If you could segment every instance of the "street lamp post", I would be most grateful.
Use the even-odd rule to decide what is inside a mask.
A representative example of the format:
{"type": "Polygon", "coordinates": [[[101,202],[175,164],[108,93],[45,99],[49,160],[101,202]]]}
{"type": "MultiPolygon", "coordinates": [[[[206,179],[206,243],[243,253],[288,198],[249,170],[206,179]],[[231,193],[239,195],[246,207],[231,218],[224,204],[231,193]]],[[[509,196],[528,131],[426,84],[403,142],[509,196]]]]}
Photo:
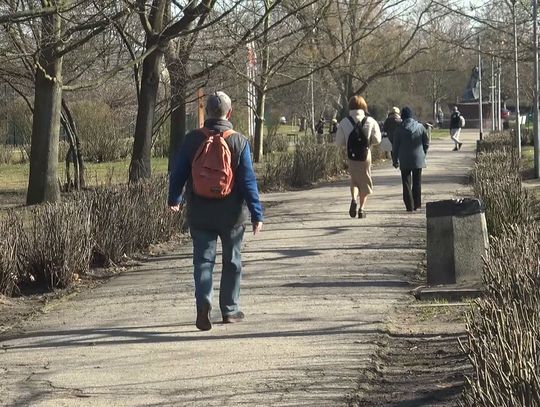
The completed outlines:
{"type": "Polygon", "coordinates": [[[516,138],[518,157],[521,158],[521,130],[520,119],[519,96],[519,75],[518,52],[517,23],[516,16],[516,0],[511,0],[512,4],[513,37],[514,43],[514,59],[515,81],[515,92],[516,114],[516,138]]]}
{"type": "Polygon", "coordinates": [[[501,114],[502,109],[501,92],[501,68],[502,70],[500,58],[499,60],[498,58],[497,65],[497,117],[498,131],[502,131],[503,129],[502,119],[501,114]]]}
{"type": "Polygon", "coordinates": [[[495,75],[494,62],[494,58],[492,55],[491,60],[491,73],[490,90],[490,94],[491,116],[491,131],[495,131],[496,127],[496,123],[495,121],[496,117],[495,112],[496,108],[495,101],[495,75]]]}
{"type": "Polygon", "coordinates": [[[479,85],[479,98],[478,96],[479,102],[479,139],[482,140],[483,138],[483,115],[482,92],[482,62],[481,57],[480,38],[480,34],[478,37],[478,71],[479,77],[478,75],[479,85]]]}
{"type": "Polygon", "coordinates": [[[540,178],[540,152],[539,119],[539,80],[538,76],[539,72],[538,39],[538,0],[532,0],[533,10],[533,24],[534,46],[534,91],[533,114],[534,149],[534,162],[535,178],[540,178]]]}

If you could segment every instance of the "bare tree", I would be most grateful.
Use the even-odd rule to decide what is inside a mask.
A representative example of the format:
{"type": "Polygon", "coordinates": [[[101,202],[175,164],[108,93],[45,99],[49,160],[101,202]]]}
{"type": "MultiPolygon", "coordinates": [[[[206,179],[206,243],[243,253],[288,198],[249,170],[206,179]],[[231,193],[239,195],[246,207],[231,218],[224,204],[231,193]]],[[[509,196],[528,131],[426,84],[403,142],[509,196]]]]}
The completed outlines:
{"type": "Polygon", "coordinates": [[[116,2],[107,2],[96,3],[85,0],[66,2],[59,0],[50,0],[41,8],[34,8],[32,2],[4,0],[2,7],[4,13],[0,18],[0,23],[7,26],[39,18],[39,36],[34,33],[36,40],[36,50],[33,57],[34,73],[34,102],[30,160],[30,171],[27,195],[27,204],[58,201],[60,197],[57,177],[58,155],[58,142],[61,122],[63,79],[62,72],[64,56],[86,44],[109,27],[114,22],[128,14],[129,8],[118,7],[116,2]]]}
{"type": "Polygon", "coordinates": [[[346,114],[347,101],[350,96],[361,93],[376,79],[390,75],[397,70],[405,66],[424,51],[426,47],[416,42],[417,36],[427,22],[427,13],[433,6],[433,1],[419,2],[405,2],[401,0],[386,1],[380,0],[350,0],[335,3],[331,11],[325,15],[324,22],[318,29],[317,43],[319,63],[326,63],[330,60],[334,61],[328,68],[334,83],[340,94],[340,100],[336,101],[342,115],[346,114]]]}
{"type": "Polygon", "coordinates": [[[137,0],[137,12],[146,34],[145,55],[142,67],[138,108],[134,139],[133,151],[130,165],[129,180],[133,182],[151,176],[151,156],[152,138],[162,60],[164,52],[172,39],[187,33],[193,22],[197,19],[209,13],[215,5],[216,0],[203,0],[195,2],[189,2],[184,5],[177,2],[172,3],[168,0],[154,0],[149,4],[144,0],[137,0]],[[175,14],[173,10],[178,10],[175,14]]]}

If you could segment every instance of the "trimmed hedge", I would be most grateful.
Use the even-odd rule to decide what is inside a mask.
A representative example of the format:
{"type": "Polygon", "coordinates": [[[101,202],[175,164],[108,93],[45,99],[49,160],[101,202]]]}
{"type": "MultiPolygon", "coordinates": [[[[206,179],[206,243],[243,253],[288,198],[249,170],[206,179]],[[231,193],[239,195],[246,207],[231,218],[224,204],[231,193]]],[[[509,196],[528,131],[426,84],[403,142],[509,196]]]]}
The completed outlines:
{"type": "Polygon", "coordinates": [[[486,205],[486,216],[491,237],[489,250],[485,260],[483,280],[486,288],[485,296],[476,302],[476,306],[467,316],[468,341],[461,345],[473,367],[474,374],[468,377],[461,402],[463,407],[540,407],[540,223],[534,219],[533,200],[521,184],[519,161],[511,146],[510,136],[497,135],[482,142],[473,176],[474,190],[486,205]]]}
{"type": "Polygon", "coordinates": [[[258,175],[260,183],[261,190],[266,191],[272,189],[296,188],[306,186],[318,181],[335,176],[343,172],[346,168],[347,163],[345,155],[341,148],[332,144],[318,144],[310,138],[298,144],[293,152],[270,154],[266,156],[262,169],[258,175]]]}
{"type": "Polygon", "coordinates": [[[184,215],[170,212],[166,206],[167,180],[163,177],[135,184],[100,188],[75,195],[69,201],[52,205],[44,205],[22,211],[10,210],[0,221],[0,294],[14,295],[31,286],[47,289],[66,288],[81,275],[87,273],[91,265],[101,265],[108,266],[121,261],[123,257],[147,249],[151,244],[168,240],[180,230],[184,215]]]}

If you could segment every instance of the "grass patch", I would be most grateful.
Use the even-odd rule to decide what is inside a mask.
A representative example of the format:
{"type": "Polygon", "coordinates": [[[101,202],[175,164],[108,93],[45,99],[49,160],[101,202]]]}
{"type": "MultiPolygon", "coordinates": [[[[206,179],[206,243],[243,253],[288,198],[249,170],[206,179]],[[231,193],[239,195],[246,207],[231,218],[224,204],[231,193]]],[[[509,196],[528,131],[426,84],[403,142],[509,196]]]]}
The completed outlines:
{"type": "Polygon", "coordinates": [[[447,129],[437,129],[433,128],[431,132],[431,139],[434,140],[440,140],[446,138],[450,138],[449,130],[447,129]]]}
{"type": "MultiPolygon", "coordinates": [[[[528,180],[534,179],[534,146],[523,146],[522,151],[522,155],[521,162],[523,170],[522,171],[522,175],[523,179],[528,180]]],[[[529,191],[538,203],[540,203],[540,185],[536,186],[530,186],[529,191]]]]}
{"type": "MultiPolygon", "coordinates": [[[[85,164],[85,171],[86,182],[88,186],[97,186],[105,184],[114,184],[125,183],[128,178],[128,173],[130,160],[128,159],[111,162],[95,163],[89,162],[85,164]]],[[[26,190],[28,184],[29,170],[29,163],[24,164],[4,164],[0,165],[0,191],[8,191],[13,192],[26,190]]],[[[168,162],[167,158],[152,158],[152,174],[159,175],[167,173],[168,162]]],[[[65,180],[65,166],[60,162],[58,170],[59,177],[61,181],[65,180]]]]}
{"type": "Polygon", "coordinates": [[[529,179],[534,178],[534,148],[531,146],[522,146],[522,153],[521,162],[523,169],[523,179],[529,179]]]}

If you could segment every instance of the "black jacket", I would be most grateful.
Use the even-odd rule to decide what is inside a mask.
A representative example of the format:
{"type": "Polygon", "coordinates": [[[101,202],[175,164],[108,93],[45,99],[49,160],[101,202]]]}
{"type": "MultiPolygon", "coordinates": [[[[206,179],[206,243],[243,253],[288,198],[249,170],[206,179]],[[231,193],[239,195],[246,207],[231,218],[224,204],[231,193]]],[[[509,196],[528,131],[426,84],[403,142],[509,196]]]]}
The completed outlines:
{"type": "Polygon", "coordinates": [[[383,130],[387,135],[387,136],[392,144],[394,140],[394,134],[399,125],[402,121],[399,115],[395,113],[390,113],[386,119],[383,125],[383,130]]]}

